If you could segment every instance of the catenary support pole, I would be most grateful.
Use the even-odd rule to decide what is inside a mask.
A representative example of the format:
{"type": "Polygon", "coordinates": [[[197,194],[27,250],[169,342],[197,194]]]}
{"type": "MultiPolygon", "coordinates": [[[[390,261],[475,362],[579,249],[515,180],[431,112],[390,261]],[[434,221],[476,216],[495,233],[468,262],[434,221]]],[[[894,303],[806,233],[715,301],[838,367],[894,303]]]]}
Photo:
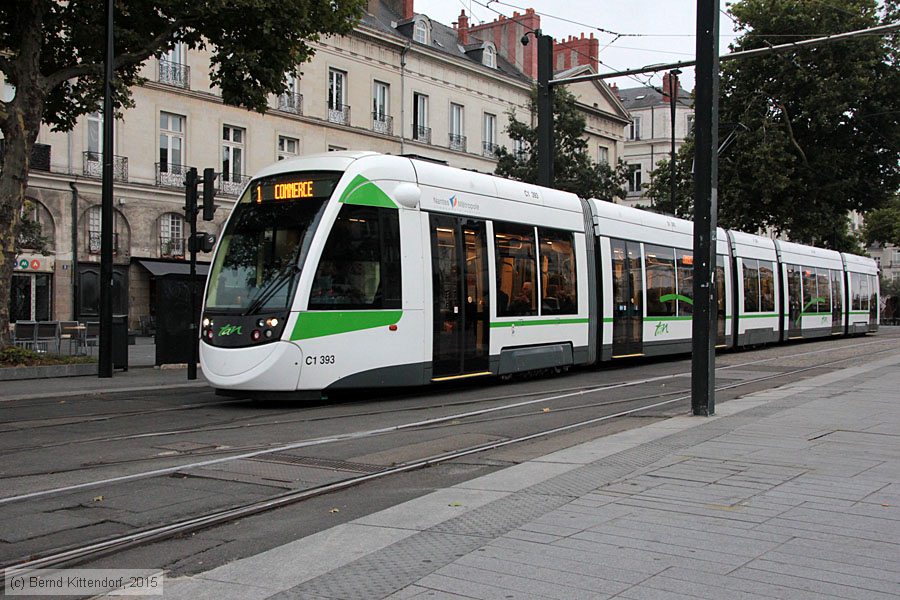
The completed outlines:
{"type": "Polygon", "coordinates": [[[537,97],[537,157],[538,165],[537,182],[539,186],[552,187],[553,183],[553,131],[552,92],[549,82],[552,76],[552,64],[553,38],[548,35],[543,35],[540,30],[535,30],[538,48],[537,64],[538,68],[537,97]]]}
{"type": "Polygon", "coordinates": [[[113,120],[112,87],[114,52],[113,29],[114,0],[107,0],[106,49],[104,87],[102,167],[101,214],[100,315],[98,376],[102,378],[112,377],[112,330],[113,242],[114,225],[113,218],[113,120]]]}
{"type": "Polygon", "coordinates": [[[715,264],[717,207],[718,86],[719,80],[718,41],[718,0],[697,0],[697,19],[695,128],[696,132],[694,210],[694,276],[693,289],[694,301],[692,327],[692,411],[694,415],[712,415],[715,411],[715,378],[716,288],[714,284],[715,264]]]}

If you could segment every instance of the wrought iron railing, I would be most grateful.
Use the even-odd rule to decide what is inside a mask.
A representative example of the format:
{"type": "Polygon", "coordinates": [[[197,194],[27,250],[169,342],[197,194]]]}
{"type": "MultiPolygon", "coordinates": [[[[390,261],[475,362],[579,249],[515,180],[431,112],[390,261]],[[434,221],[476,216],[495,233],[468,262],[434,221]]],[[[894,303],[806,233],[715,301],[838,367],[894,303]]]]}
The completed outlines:
{"type": "Polygon", "coordinates": [[[184,64],[174,62],[162,59],[159,59],[159,74],[158,81],[161,83],[171,85],[185,89],[190,89],[190,67],[184,64]]]}
{"type": "Polygon", "coordinates": [[[350,126],[350,106],[345,104],[330,104],[328,107],[327,118],[329,122],[350,126]]]}
{"type": "MultiPolygon", "coordinates": [[[[95,178],[102,178],[103,158],[102,153],[90,151],[85,151],[83,154],[83,175],[95,178]]],[[[113,181],[128,182],[128,158],[123,156],[113,155],[113,181]]]]}
{"type": "Polygon", "coordinates": [[[457,134],[450,133],[449,136],[449,148],[452,150],[462,151],[465,152],[467,147],[467,141],[466,136],[457,134]]]}
{"type": "Polygon", "coordinates": [[[183,188],[185,184],[185,175],[190,167],[185,165],[170,163],[156,163],[156,185],[164,187],[183,188]]]}
{"type": "Polygon", "coordinates": [[[496,157],[497,151],[499,149],[499,145],[492,142],[484,141],[482,145],[482,151],[484,156],[493,158],[496,157]]]}
{"type": "Polygon", "coordinates": [[[293,113],[299,115],[303,115],[303,110],[302,106],[303,102],[303,95],[298,93],[285,92],[278,97],[278,109],[287,112],[293,113]]]}
{"type": "Polygon", "coordinates": [[[182,238],[166,236],[160,236],[160,256],[170,258],[181,258],[185,256],[185,240],[182,238]]]}
{"type": "Polygon", "coordinates": [[[431,128],[429,127],[418,125],[413,125],[413,139],[427,144],[431,144],[431,128]]]}
{"type": "MultiPolygon", "coordinates": [[[[91,254],[101,254],[101,232],[99,231],[92,230],[88,232],[88,252],[91,254]]],[[[119,247],[119,236],[117,232],[113,232],[112,236],[113,254],[117,254],[119,247]]]]}
{"type": "Polygon", "coordinates": [[[392,117],[381,112],[372,112],[372,127],[374,132],[389,135],[393,135],[392,117]]]}
{"type": "Polygon", "coordinates": [[[249,175],[224,172],[218,174],[218,186],[217,195],[234,196],[239,195],[243,188],[250,179],[249,175]]]}

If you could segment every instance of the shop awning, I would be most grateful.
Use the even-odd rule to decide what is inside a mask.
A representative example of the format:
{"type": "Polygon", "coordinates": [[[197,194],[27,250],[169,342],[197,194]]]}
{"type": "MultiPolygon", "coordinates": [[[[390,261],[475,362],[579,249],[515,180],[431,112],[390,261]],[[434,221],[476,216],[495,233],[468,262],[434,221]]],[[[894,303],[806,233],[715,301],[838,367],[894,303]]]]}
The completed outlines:
{"type": "MultiPolygon", "coordinates": [[[[189,276],[190,271],[190,264],[186,261],[169,261],[153,259],[133,259],[139,264],[150,272],[152,276],[179,275],[189,276]]],[[[197,262],[196,271],[198,275],[205,277],[208,273],[209,267],[209,263],[201,263],[197,262]]]]}

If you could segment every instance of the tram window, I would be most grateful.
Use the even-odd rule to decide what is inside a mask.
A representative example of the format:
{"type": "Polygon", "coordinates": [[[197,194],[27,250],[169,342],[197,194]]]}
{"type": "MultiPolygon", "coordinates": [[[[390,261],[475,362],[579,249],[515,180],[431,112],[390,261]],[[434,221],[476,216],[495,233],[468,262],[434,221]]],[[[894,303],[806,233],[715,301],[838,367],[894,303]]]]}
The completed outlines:
{"type": "Polygon", "coordinates": [[[865,311],[869,310],[869,279],[867,275],[861,274],[857,276],[859,281],[860,289],[859,293],[860,297],[860,310],[865,311]]]}
{"type": "Polygon", "coordinates": [[[647,285],[647,316],[676,316],[675,273],[675,252],[673,248],[664,247],[645,244],[644,248],[647,285]]]}
{"type": "Polygon", "coordinates": [[[773,312],[775,309],[775,282],[774,271],[772,263],[767,261],[759,261],[759,275],[760,291],[759,295],[761,312],[773,312]]]}
{"type": "Polygon", "coordinates": [[[401,279],[399,223],[398,210],[352,205],[343,205],[329,235],[313,281],[309,304],[309,310],[350,309],[381,309],[401,307],[401,279]]]}
{"type": "Polygon", "coordinates": [[[678,315],[683,316],[692,315],[693,309],[693,252],[677,249],[676,248],[678,296],[677,309],[678,315]]]}
{"type": "Polygon", "coordinates": [[[558,230],[538,228],[540,255],[541,277],[541,314],[577,314],[577,294],[574,241],[572,233],[558,230]]]}
{"type": "Polygon", "coordinates": [[[878,281],[876,276],[872,275],[868,275],[867,277],[869,281],[869,303],[870,321],[874,322],[877,317],[878,301],[877,291],[878,281]]]}
{"type": "Polygon", "coordinates": [[[827,269],[817,269],[817,297],[818,313],[829,313],[831,304],[830,295],[830,282],[827,269]]]}
{"type": "Polygon", "coordinates": [[[498,304],[498,316],[518,316],[537,315],[537,272],[535,246],[535,233],[533,227],[510,223],[494,222],[494,232],[497,264],[496,268],[498,304]]]}
{"type": "Polygon", "coordinates": [[[849,273],[849,279],[851,302],[851,310],[861,310],[861,299],[860,290],[861,292],[859,277],[856,273],[849,273]]]}
{"type": "Polygon", "coordinates": [[[818,313],[818,303],[817,282],[815,269],[808,267],[802,267],[803,289],[803,294],[802,309],[803,313],[818,313]]]}
{"type": "Polygon", "coordinates": [[[838,311],[842,310],[843,292],[843,287],[841,279],[841,271],[829,270],[829,274],[831,279],[831,290],[832,288],[831,305],[832,311],[838,311]]]}
{"type": "Polygon", "coordinates": [[[760,312],[759,285],[759,261],[755,259],[742,259],[743,275],[744,297],[744,311],[749,313],[752,312],[760,312]]]}

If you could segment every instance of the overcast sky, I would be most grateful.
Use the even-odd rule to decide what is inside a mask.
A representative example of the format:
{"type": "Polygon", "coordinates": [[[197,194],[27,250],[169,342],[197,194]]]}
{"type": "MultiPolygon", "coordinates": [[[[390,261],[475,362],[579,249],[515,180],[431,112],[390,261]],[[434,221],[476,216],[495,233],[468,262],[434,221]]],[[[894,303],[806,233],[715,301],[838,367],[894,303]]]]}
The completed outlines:
{"type": "MultiPolygon", "coordinates": [[[[695,54],[696,0],[511,0],[505,2],[482,0],[415,0],[415,10],[448,25],[456,20],[463,8],[470,17],[470,24],[493,21],[501,13],[511,17],[513,11],[524,12],[525,7],[534,8],[541,16],[541,27],[543,32],[558,38],[593,34],[600,39],[600,73],[636,68],[648,65],[694,59],[695,54]],[[602,29],[621,34],[640,34],[640,37],[625,35],[618,37],[598,30],[602,29]],[[552,18],[559,17],[573,22],[552,18]]],[[[728,43],[735,38],[732,21],[720,11],[720,54],[728,52],[728,43]]],[[[662,73],[653,76],[644,75],[614,80],[620,88],[636,87],[645,84],[649,77],[653,85],[660,86],[662,73]]],[[[693,68],[685,69],[681,79],[683,88],[691,90],[694,84],[693,68]]],[[[721,0],[721,8],[725,10],[726,0],[721,0]]]]}

